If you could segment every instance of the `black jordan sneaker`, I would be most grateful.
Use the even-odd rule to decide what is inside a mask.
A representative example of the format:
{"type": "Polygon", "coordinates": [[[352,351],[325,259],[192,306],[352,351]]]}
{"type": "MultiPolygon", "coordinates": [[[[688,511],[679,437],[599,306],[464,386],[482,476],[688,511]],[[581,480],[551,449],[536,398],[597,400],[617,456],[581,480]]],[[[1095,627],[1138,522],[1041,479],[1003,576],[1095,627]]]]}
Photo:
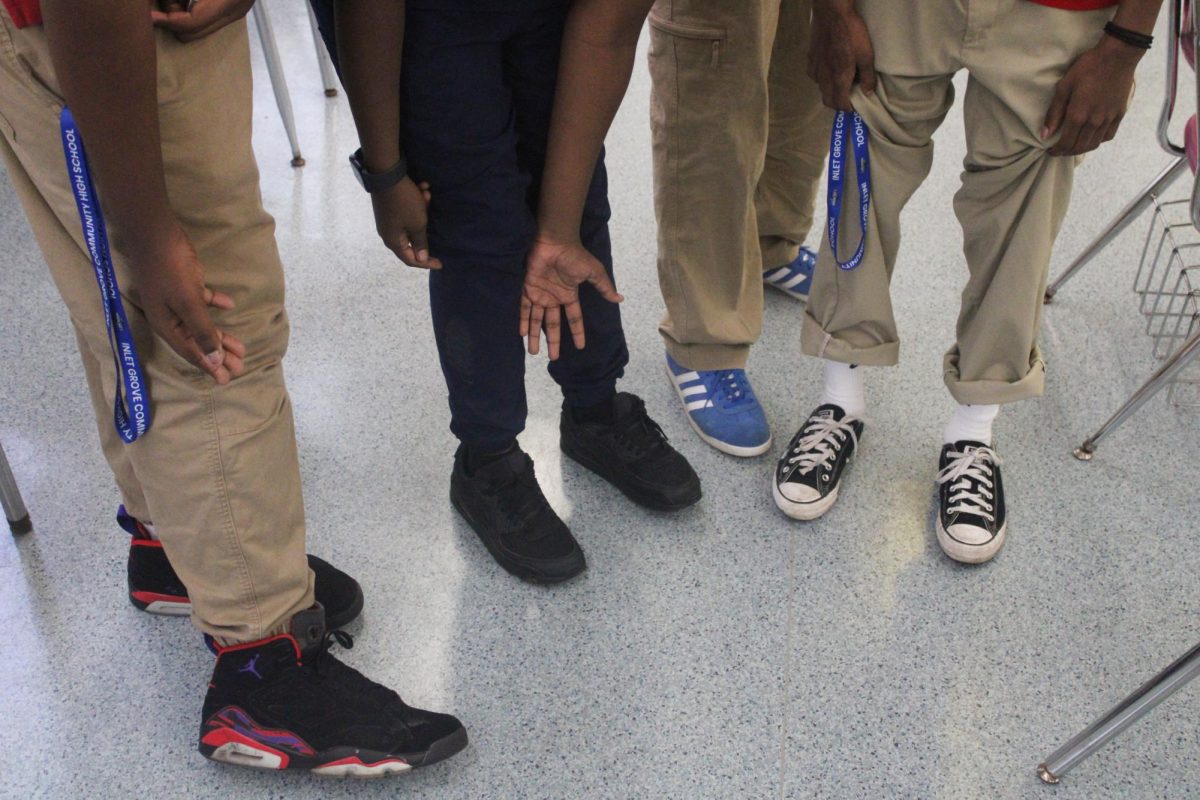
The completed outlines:
{"type": "Polygon", "coordinates": [[[335,643],[349,650],[353,638],[341,631],[326,631],[319,606],[294,617],[291,632],[256,642],[218,649],[217,661],[204,703],[198,748],[205,757],[219,762],[273,770],[294,769],[330,776],[381,777],[402,773],[446,759],[467,747],[467,732],[456,717],[409,707],[395,692],[368,679],[328,652],[335,643]]]}
{"type": "Polygon", "coordinates": [[[1004,544],[1007,528],[1005,497],[1000,472],[1000,459],[993,447],[980,442],[966,440],[943,446],[939,460],[938,486],[939,504],[936,531],[939,543],[949,557],[962,563],[979,564],[992,559],[1004,544]]]}
{"type": "Polygon", "coordinates": [[[476,533],[500,566],[521,579],[537,583],[558,583],[577,576],[587,568],[584,554],[569,530],[547,502],[537,482],[532,461],[515,443],[510,452],[477,468],[473,473],[468,470],[466,446],[460,446],[456,453],[451,481],[450,499],[453,505],[476,533]]]}
{"type": "MultiPolygon", "coordinates": [[[[160,541],[154,539],[140,522],[128,514],[122,504],[117,511],[117,521],[121,528],[132,536],[127,564],[128,593],[131,603],[137,608],[152,614],[186,616],[191,614],[191,605],[186,588],[171,565],[160,541]]],[[[342,627],[359,617],[364,605],[363,591],[356,580],[319,558],[310,554],[308,558],[309,567],[313,570],[315,600],[325,606],[329,624],[342,627]]]]}
{"type": "Polygon", "coordinates": [[[569,405],[564,402],[560,420],[560,448],[569,457],[606,480],[639,505],[655,510],[676,511],[695,504],[702,496],[700,480],[686,459],[671,446],[659,425],[648,416],[643,400],[631,394],[618,392],[613,401],[613,419],[610,423],[577,421],[569,405]]]}

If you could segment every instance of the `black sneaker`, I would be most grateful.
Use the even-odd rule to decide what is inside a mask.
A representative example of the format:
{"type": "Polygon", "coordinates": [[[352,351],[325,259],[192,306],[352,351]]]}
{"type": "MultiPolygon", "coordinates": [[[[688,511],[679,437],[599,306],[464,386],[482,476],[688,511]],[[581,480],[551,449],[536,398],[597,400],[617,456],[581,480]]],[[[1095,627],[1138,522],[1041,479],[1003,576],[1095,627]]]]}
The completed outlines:
{"type": "Polygon", "coordinates": [[[990,560],[1003,545],[1006,533],[1006,512],[999,457],[993,448],[980,442],[965,440],[943,446],[939,461],[938,485],[939,509],[936,530],[939,543],[949,557],[959,562],[977,564],[990,560]]]}
{"type": "Polygon", "coordinates": [[[319,606],[294,617],[291,635],[284,634],[256,642],[218,649],[217,661],[204,703],[199,738],[199,752],[214,761],[266,769],[302,769],[326,776],[383,777],[436,763],[461,751],[467,744],[467,731],[455,717],[408,707],[395,692],[366,678],[327,652],[334,642],[349,650],[354,641],[343,631],[326,632],[319,606]]]}
{"type": "Polygon", "coordinates": [[[532,460],[515,444],[510,453],[477,469],[474,474],[468,474],[465,445],[456,452],[451,482],[450,498],[453,505],[481,539],[498,564],[515,576],[531,582],[546,583],[562,582],[578,575],[586,569],[586,562],[582,551],[567,527],[548,504],[537,482],[532,460]]]}
{"type": "Polygon", "coordinates": [[[773,482],[773,496],[778,507],[791,518],[802,520],[814,520],[828,511],[837,499],[843,471],[855,452],[864,429],[863,421],[847,414],[839,405],[825,404],[816,408],[792,439],[777,465],[773,482]]]}
{"type": "Polygon", "coordinates": [[[632,394],[620,393],[614,397],[614,420],[611,424],[576,421],[569,406],[564,402],[560,420],[560,447],[567,456],[611,483],[634,502],[651,509],[665,511],[680,510],[696,503],[702,497],[700,480],[686,459],[672,447],[659,425],[648,416],[643,401],[632,394]]]}
{"type": "MultiPolygon", "coordinates": [[[[169,562],[161,542],[152,538],[141,523],[126,512],[124,506],[120,506],[117,513],[117,521],[121,528],[132,536],[127,564],[128,593],[131,603],[140,610],[159,615],[186,616],[191,614],[191,605],[186,588],[169,562]]],[[[356,580],[319,558],[310,554],[308,558],[309,567],[313,570],[315,599],[325,607],[330,626],[342,627],[356,619],[364,607],[364,598],[362,589],[356,580]]]]}

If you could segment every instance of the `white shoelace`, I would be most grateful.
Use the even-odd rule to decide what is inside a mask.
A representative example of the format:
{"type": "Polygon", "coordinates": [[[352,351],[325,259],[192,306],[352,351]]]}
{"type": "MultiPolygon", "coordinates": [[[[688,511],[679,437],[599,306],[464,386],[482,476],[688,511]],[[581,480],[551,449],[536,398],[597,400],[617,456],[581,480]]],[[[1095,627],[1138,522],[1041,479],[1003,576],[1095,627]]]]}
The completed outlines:
{"type": "Polygon", "coordinates": [[[997,453],[991,447],[980,447],[964,452],[953,450],[949,453],[950,462],[939,473],[936,480],[939,485],[950,483],[947,513],[964,513],[979,516],[990,522],[994,522],[992,466],[1002,463],[997,453]]]}
{"type": "Polygon", "coordinates": [[[816,468],[825,468],[831,463],[848,435],[857,447],[857,435],[850,422],[854,419],[848,416],[839,422],[829,417],[815,417],[810,419],[804,430],[805,435],[798,441],[787,461],[788,465],[801,475],[806,475],[816,468]]]}

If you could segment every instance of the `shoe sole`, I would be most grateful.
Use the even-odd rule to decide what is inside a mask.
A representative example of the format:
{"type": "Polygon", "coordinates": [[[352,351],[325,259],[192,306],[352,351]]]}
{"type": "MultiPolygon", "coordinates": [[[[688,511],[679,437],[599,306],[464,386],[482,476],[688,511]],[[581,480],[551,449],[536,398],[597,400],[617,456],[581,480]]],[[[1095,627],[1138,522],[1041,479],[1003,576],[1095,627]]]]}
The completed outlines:
{"type": "Polygon", "coordinates": [[[613,476],[606,473],[605,469],[589,458],[581,451],[568,444],[560,438],[560,448],[562,452],[577,463],[615,487],[634,503],[651,510],[667,512],[679,511],[697,503],[702,498],[702,490],[698,485],[693,496],[689,496],[683,500],[675,503],[665,502],[636,486],[623,485],[613,476]]]}
{"type": "Polygon", "coordinates": [[[435,742],[424,752],[400,754],[384,754],[350,748],[338,748],[333,751],[308,757],[286,753],[229,728],[224,728],[211,732],[202,739],[199,749],[202,755],[210,760],[220,763],[266,770],[304,770],[327,777],[381,778],[405,773],[446,760],[464,749],[468,743],[466,728],[460,727],[456,731],[435,742]]]}
{"type": "Polygon", "coordinates": [[[772,477],[772,493],[776,506],[786,515],[790,518],[801,521],[811,521],[819,518],[825,514],[835,503],[840,489],[840,485],[832,490],[829,494],[817,501],[809,503],[801,503],[790,500],[782,495],[777,483],[772,477]]]}
{"type": "Polygon", "coordinates": [[[189,598],[143,591],[130,591],[129,596],[131,604],[140,611],[154,615],[169,616],[188,616],[191,612],[191,604],[189,598]]]}
{"type": "Polygon", "coordinates": [[[948,557],[958,562],[968,564],[981,564],[990,561],[1002,547],[1006,538],[1007,522],[992,540],[984,545],[968,545],[954,539],[948,534],[943,525],[939,513],[935,526],[939,545],[948,557]]]}
{"type": "Polygon", "coordinates": [[[697,435],[708,445],[724,453],[738,457],[747,458],[759,456],[767,452],[772,447],[773,439],[770,435],[763,444],[752,446],[739,446],[730,444],[717,439],[707,434],[700,428],[686,408],[687,401],[676,384],[669,364],[664,364],[668,379],[683,407],[683,412],[689,424],[697,435]]]}
{"type": "Polygon", "coordinates": [[[586,571],[586,561],[582,560],[578,569],[567,574],[559,575],[549,575],[526,565],[509,562],[503,552],[493,545],[488,536],[481,532],[481,527],[465,510],[463,506],[458,500],[452,487],[450,495],[451,504],[462,518],[472,529],[491,555],[494,561],[513,576],[530,583],[549,585],[562,583],[576,577],[586,571]]]}

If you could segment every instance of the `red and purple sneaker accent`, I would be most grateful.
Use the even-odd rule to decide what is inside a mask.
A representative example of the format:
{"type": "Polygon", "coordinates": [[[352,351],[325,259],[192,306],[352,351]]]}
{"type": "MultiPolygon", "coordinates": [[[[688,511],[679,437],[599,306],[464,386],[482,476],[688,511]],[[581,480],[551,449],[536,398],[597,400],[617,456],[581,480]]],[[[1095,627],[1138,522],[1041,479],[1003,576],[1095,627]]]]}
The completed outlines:
{"type": "Polygon", "coordinates": [[[130,602],[138,609],[153,614],[173,616],[186,616],[191,614],[191,603],[186,590],[166,556],[162,543],[154,538],[141,522],[127,513],[122,504],[117,511],[117,524],[131,536],[127,570],[128,589],[130,602]]]}

